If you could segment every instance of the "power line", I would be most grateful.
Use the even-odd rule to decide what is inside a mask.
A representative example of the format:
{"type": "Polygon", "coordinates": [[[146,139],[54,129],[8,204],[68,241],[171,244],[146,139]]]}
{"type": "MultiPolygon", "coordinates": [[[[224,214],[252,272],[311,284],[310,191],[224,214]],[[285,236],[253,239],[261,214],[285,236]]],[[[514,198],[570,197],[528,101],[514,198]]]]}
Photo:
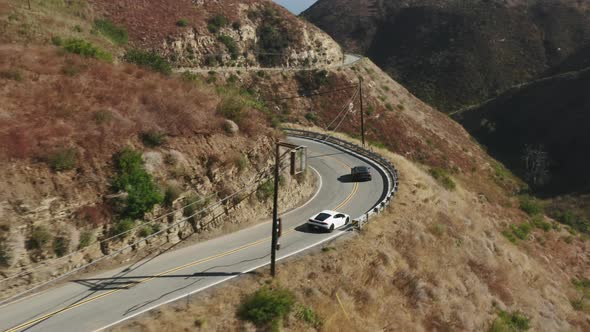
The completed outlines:
{"type": "MultiPolygon", "coordinates": [[[[351,110],[346,111],[342,117],[342,118],[338,124],[332,131],[336,131],[340,126],[349,113],[351,113],[351,110]]],[[[349,101],[345,106],[346,107],[348,107],[358,95],[359,93],[358,89],[357,92],[353,95],[349,101]]]]}
{"type": "Polygon", "coordinates": [[[189,216],[183,218],[165,228],[154,233],[144,238],[138,240],[131,244],[117,250],[110,254],[105,255],[82,266],[47,281],[38,283],[31,288],[0,301],[0,305],[6,304],[13,300],[30,293],[38,289],[47,285],[63,279],[68,276],[81,271],[95,264],[108,258],[113,257],[124,251],[137,245],[142,242],[150,239],[162,234],[167,231],[177,226],[190,220],[194,217],[199,216],[204,212],[210,209],[216,209],[227,201],[235,197],[243,192],[247,191],[255,187],[259,187],[262,180],[267,179],[268,177],[269,167],[259,174],[263,174],[262,178],[256,179],[250,184],[238,191],[231,194],[220,200],[205,207],[189,216]]]}
{"type": "Polygon", "coordinates": [[[344,86],[336,87],[332,90],[328,90],[319,92],[311,93],[304,93],[307,92],[317,91],[319,89],[311,90],[303,90],[304,92],[303,94],[293,95],[285,97],[272,99],[261,99],[264,101],[270,102],[294,99],[307,98],[311,97],[324,95],[332,93],[337,92],[345,91],[357,87],[357,85],[348,85],[344,86]]]}

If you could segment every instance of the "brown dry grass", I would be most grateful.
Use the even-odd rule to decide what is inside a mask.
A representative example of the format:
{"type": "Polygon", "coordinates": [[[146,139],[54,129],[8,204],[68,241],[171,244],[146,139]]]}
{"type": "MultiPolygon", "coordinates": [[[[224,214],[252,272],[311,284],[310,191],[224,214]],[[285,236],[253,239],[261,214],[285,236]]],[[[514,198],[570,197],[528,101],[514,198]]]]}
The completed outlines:
{"type": "Polygon", "coordinates": [[[109,0],[90,0],[98,15],[106,16],[115,22],[128,28],[131,44],[147,48],[157,48],[161,46],[163,40],[172,36],[181,34],[196,28],[197,35],[208,35],[207,22],[210,18],[221,14],[229,20],[229,24],[245,19],[246,15],[244,8],[260,8],[268,6],[274,9],[280,15],[282,22],[294,36],[298,35],[303,22],[299,20],[283,8],[270,1],[252,0],[239,1],[229,0],[206,1],[201,5],[196,5],[190,0],[176,0],[168,1],[148,0],[139,2],[134,0],[121,0],[116,2],[109,0]],[[177,27],[176,22],[182,18],[187,20],[188,27],[177,27]]]}
{"type": "Polygon", "coordinates": [[[21,47],[0,45],[0,70],[17,70],[24,78],[20,81],[2,80],[4,84],[0,92],[0,98],[3,103],[0,133],[3,143],[0,152],[6,158],[42,158],[43,154],[59,146],[74,146],[80,149],[85,158],[90,159],[100,157],[105,158],[118,148],[127,144],[140,132],[154,130],[164,133],[172,137],[188,137],[196,135],[209,135],[222,132],[222,119],[212,111],[217,101],[213,94],[173,78],[167,78],[130,65],[113,66],[99,61],[61,54],[54,47],[21,47]],[[67,76],[66,71],[75,72],[67,76]]]}
{"type": "MultiPolygon", "coordinates": [[[[575,293],[569,280],[581,270],[586,277],[589,265],[588,257],[575,262],[568,259],[565,250],[539,244],[535,239],[516,246],[499,234],[503,224],[521,218],[520,212],[480,200],[477,194],[460,185],[455,192],[449,192],[437,184],[425,171],[397,155],[388,154],[399,169],[403,180],[399,194],[387,212],[369,224],[365,231],[346,240],[328,244],[336,250],[318,251],[279,265],[279,275],[276,282],[294,291],[299,301],[313,308],[324,319],[324,331],[482,331],[488,329],[499,309],[520,310],[530,316],[534,331],[589,330],[590,323],[584,314],[573,310],[569,300],[575,293]],[[556,260],[565,262],[558,268],[554,265],[556,260]],[[554,258],[548,261],[545,255],[550,255],[554,258]]],[[[250,325],[238,320],[235,314],[241,298],[259,288],[266,280],[265,276],[242,277],[218,288],[194,296],[187,307],[186,300],[163,307],[117,327],[114,331],[166,331],[195,329],[195,321],[207,322],[203,330],[216,331],[252,329],[250,325]]],[[[590,249],[588,243],[568,245],[559,240],[561,232],[542,233],[548,241],[580,253],[590,249]]],[[[306,324],[291,317],[286,322],[285,331],[310,330],[306,324]]],[[[535,237],[543,231],[535,231],[535,237]]]]}

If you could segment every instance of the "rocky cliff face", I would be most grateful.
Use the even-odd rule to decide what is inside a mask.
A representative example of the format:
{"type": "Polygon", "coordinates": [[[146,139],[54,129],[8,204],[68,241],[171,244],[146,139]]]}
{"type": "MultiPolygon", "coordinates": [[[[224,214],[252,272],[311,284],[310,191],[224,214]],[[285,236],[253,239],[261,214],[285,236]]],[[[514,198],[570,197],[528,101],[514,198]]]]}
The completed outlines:
{"type": "Polygon", "coordinates": [[[244,67],[271,67],[279,66],[292,67],[329,65],[341,62],[343,58],[339,45],[313,25],[293,16],[284,9],[270,1],[231,1],[227,0],[213,1],[178,1],[166,2],[166,7],[157,13],[151,12],[162,5],[155,1],[147,1],[140,4],[93,0],[97,8],[114,21],[127,27],[130,32],[130,44],[140,47],[153,49],[178,65],[184,67],[198,66],[203,67],[235,66],[244,67]]]}
{"type": "MultiPolygon", "coordinates": [[[[0,112],[0,187],[7,190],[0,191],[0,279],[28,271],[32,266],[41,268],[8,282],[0,282],[4,297],[33,283],[41,282],[128,245],[189,216],[191,212],[183,207],[194,202],[195,212],[244,188],[249,190],[211,210],[215,217],[204,221],[197,217],[150,241],[155,249],[176,243],[189,235],[240,223],[255,222],[267,214],[271,204],[267,192],[257,195],[253,180],[262,185],[272,163],[272,139],[276,134],[265,114],[249,105],[254,104],[233,90],[219,94],[212,89],[144,70],[132,65],[113,65],[96,60],[58,52],[56,47],[1,45],[0,50],[0,76],[2,108],[0,112]],[[116,160],[122,151],[136,151],[146,172],[133,173],[145,180],[138,188],[152,182],[161,199],[143,215],[125,215],[122,205],[133,189],[114,190],[114,180],[121,168],[116,160]],[[229,103],[242,116],[231,121],[221,116],[229,103]],[[121,233],[125,229],[130,230],[128,234],[116,237],[103,245],[98,243],[121,233]]],[[[313,178],[287,178],[285,189],[290,199],[282,202],[284,208],[290,208],[307,197],[313,188],[313,178]]],[[[152,194],[144,191],[140,201],[152,194]]]]}

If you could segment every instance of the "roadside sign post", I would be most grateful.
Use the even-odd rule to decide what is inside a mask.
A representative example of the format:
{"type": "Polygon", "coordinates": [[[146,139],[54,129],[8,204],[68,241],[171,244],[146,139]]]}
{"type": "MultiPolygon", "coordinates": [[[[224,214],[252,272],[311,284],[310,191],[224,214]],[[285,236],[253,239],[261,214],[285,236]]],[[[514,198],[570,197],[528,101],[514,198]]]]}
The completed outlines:
{"type": "Polygon", "coordinates": [[[362,146],[365,147],[365,138],[364,119],[363,100],[362,83],[363,81],[361,76],[359,76],[359,87],[360,105],[361,125],[361,130],[362,146]]]}
{"type": "Polygon", "coordinates": [[[307,167],[307,150],[305,146],[301,146],[285,142],[276,142],[275,151],[274,179],[273,208],[271,242],[271,273],[272,277],[276,277],[276,251],[280,249],[279,238],[282,234],[282,219],[278,217],[278,203],[279,185],[281,162],[280,148],[282,147],[288,149],[285,156],[290,156],[290,171],[291,175],[296,175],[305,171],[307,167]],[[298,156],[300,160],[299,167],[297,167],[296,160],[298,156]]]}
{"type": "Polygon", "coordinates": [[[280,144],[278,141],[276,145],[275,158],[274,181],[273,215],[272,224],[271,256],[271,274],[273,278],[276,276],[276,253],[278,238],[277,225],[278,227],[278,198],[279,182],[280,160],[280,144]]]}

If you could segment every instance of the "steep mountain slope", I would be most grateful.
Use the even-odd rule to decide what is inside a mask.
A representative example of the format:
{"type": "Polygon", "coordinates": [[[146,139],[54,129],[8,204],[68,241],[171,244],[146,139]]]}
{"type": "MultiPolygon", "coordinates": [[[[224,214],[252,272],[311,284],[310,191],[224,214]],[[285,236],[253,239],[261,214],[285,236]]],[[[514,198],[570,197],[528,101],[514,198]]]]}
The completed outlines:
{"type": "MultiPolygon", "coordinates": [[[[261,8],[271,4],[265,1],[167,1],[169,8],[156,1],[37,2],[30,11],[21,3],[0,3],[5,53],[0,59],[2,73],[0,132],[13,148],[2,150],[0,172],[3,188],[15,188],[1,196],[1,214],[8,223],[0,225],[0,249],[16,247],[19,260],[8,259],[10,274],[26,269],[32,261],[55,257],[57,253],[25,249],[37,225],[73,234],[91,229],[99,236],[109,234],[118,219],[92,225],[96,211],[72,215],[62,208],[65,201],[77,210],[80,200],[91,196],[90,208],[121,193],[110,191],[111,176],[118,173],[112,155],[127,145],[143,152],[146,168],[156,181],[174,180],[189,191],[172,204],[179,207],[193,195],[230,192],[245,179],[255,178],[267,168],[271,141],[278,134],[270,127],[284,125],[341,132],[340,137],[351,140],[360,133],[358,83],[361,78],[368,145],[394,161],[400,169],[402,189],[391,210],[350,242],[332,244],[320,254],[281,267],[280,281],[324,321],[325,330],[367,329],[432,330],[481,330],[490,326],[501,310],[526,314],[535,330],[588,330],[587,303],[571,280],[585,284],[589,270],[588,241],[540,214],[530,217],[518,208],[520,181],[485,153],[460,125],[423,102],[365,58],[351,66],[335,68],[329,63],[341,57],[330,38],[305,24],[291,33],[309,36],[309,40],[325,40],[326,58],[317,59],[318,70],[265,72],[214,70],[204,74],[174,73],[163,75],[126,63],[128,49],[139,49],[162,66],[161,55],[174,66],[189,66],[192,62],[184,45],[174,58],[166,41],[197,41],[183,32],[198,31],[209,38],[220,38],[222,34],[209,32],[209,20],[220,15],[253,27],[247,11],[234,11],[245,4],[261,8]],[[53,37],[61,37],[70,45],[69,37],[88,40],[113,54],[113,64],[71,54],[53,37]],[[73,170],[52,170],[43,155],[55,146],[74,147],[81,156],[73,170]],[[117,45],[96,30],[94,20],[106,18],[129,33],[129,44],[117,45]],[[161,133],[167,134],[164,144],[157,145],[161,133]],[[184,17],[188,22],[186,28],[176,24],[184,17]],[[105,119],[103,109],[114,115],[105,119]]],[[[203,329],[231,330],[252,327],[235,316],[241,298],[268,281],[255,274],[228,288],[220,286],[218,295],[204,303],[199,296],[198,315],[206,314],[209,327],[191,313],[174,309],[169,319],[145,320],[139,328],[158,330],[203,329]]],[[[245,221],[254,222],[269,204],[254,194],[235,205],[223,206],[245,221]],[[254,212],[245,208],[262,205],[254,212]]],[[[194,231],[185,228],[167,235],[161,242],[183,239],[194,231]]],[[[297,314],[286,325],[296,330],[322,328],[305,325],[297,314]]],[[[194,56],[205,55],[228,46],[223,43],[194,56]]],[[[99,248],[81,259],[91,260],[101,256],[99,248]]],[[[35,282],[44,280],[35,275],[18,282],[35,282]]],[[[282,197],[290,202],[300,187],[282,197]]],[[[289,65],[292,58],[280,58],[279,66],[289,65]]],[[[283,23],[272,19],[274,30],[279,31],[283,23]]],[[[63,270],[81,263],[77,260],[64,264],[63,270]]],[[[315,47],[313,43],[296,46],[303,50],[315,47]]],[[[181,219],[185,211],[177,211],[172,217],[181,219]]],[[[170,211],[155,207],[154,214],[170,211]]],[[[79,247],[74,236],[70,246],[79,247]]],[[[136,250],[138,256],[151,248],[136,250]]],[[[290,15],[284,19],[301,23],[290,15]]]]}
{"type": "Polygon", "coordinates": [[[129,31],[130,42],[132,46],[151,49],[160,53],[171,61],[183,66],[276,66],[280,65],[287,66],[319,65],[339,62],[343,59],[339,46],[331,39],[320,33],[316,27],[291,15],[287,10],[271,1],[250,0],[246,1],[201,1],[179,0],[165,3],[155,0],[143,1],[139,4],[132,0],[119,1],[115,2],[107,0],[91,0],[96,12],[107,17],[116,23],[126,26],[129,31]]]}
{"type": "MultiPolygon", "coordinates": [[[[31,1],[31,8],[20,2],[0,1],[1,38],[0,52],[0,186],[4,189],[0,193],[0,277],[18,276],[0,284],[4,298],[15,292],[102,257],[113,249],[121,248],[191,214],[189,205],[203,209],[210,203],[263,179],[268,169],[271,142],[278,132],[271,127],[271,115],[250,96],[234,88],[215,89],[177,75],[169,75],[170,65],[150,52],[138,53],[157,61],[163,74],[125,62],[122,56],[128,47],[126,29],[102,18],[95,20],[97,8],[85,2],[61,2],[31,1]],[[42,266],[31,274],[28,269],[42,266]]],[[[230,207],[242,215],[231,217],[232,224],[254,222],[265,213],[269,203],[264,195],[242,195],[220,207],[226,216],[230,207]]],[[[150,244],[159,248],[177,243],[191,234],[212,230],[230,222],[223,218],[205,223],[194,221],[183,225],[172,234],[166,234],[150,244]]],[[[313,186],[312,180],[303,185],[288,176],[285,183],[287,190],[296,189],[286,206],[304,198],[313,186]]]]}
{"type": "Polygon", "coordinates": [[[328,33],[347,48],[364,53],[421,99],[444,111],[452,111],[465,105],[476,104],[514,85],[534,78],[560,63],[590,40],[590,17],[586,3],[566,0],[560,1],[461,1],[449,0],[441,1],[421,0],[399,1],[363,0],[321,0],[301,15],[328,33]]]}
{"type": "Polygon", "coordinates": [[[587,173],[587,166],[590,161],[590,133],[587,128],[590,122],[590,68],[579,72],[572,72],[544,79],[515,88],[490,101],[475,108],[464,111],[456,116],[469,132],[488,148],[489,152],[524,178],[532,169],[527,169],[524,159],[525,153],[525,146],[540,147],[548,154],[548,182],[536,188],[547,194],[555,195],[573,193],[590,193],[590,177],[587,173]]]}
{"type": "MultiPolygon", "coordinates": [[[[530,238],[513,245],[495,230],[505,223],[521,219],[522,215],[482,200],[478,192],[461,189],[456,192],[450,192],[435,182],[427,173],[403,157],[380,149],[378,151],[392,160],[403,176],[400,191],[389,211],[374,220],[361,232],[353,234],[349,239],[330,243],[306,256],[279,263],[277,280],[270,280],[267,269],[255,275],[241,277],[222,287],[212,289],[142,315],[111,330],[114,331],[172,331],[197,328],[210,331],[235,330],[254,330],[256,326],[239,318],[241,304],[254,292],[269,285],[285,288],[293,292],[298,303],[282,321],[283,331],[518,331],[507,328],[498,317],[499,311],[520,312],[531,331],[587,330],[590,326],[586,314],[572,310],[572,303],[582,295],[573,289],[569,275],[587,276],[589,241],[583,242],[575,249],[562,239],[569,233],[562,231],[534,231],[530,238]]],[[[261,303],[275,303],[267,299],[261,303]]]]}

